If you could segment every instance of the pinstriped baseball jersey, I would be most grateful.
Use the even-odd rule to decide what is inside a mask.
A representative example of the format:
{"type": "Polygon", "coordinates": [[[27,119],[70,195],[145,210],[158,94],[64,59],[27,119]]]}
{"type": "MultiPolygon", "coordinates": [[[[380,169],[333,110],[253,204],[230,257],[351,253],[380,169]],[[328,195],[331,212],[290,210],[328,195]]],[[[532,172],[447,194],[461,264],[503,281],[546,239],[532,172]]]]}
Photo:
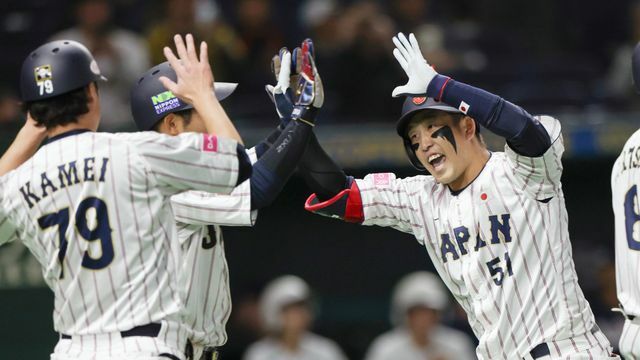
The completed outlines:
{"type": "MultiPolygon", "coordinates": [[[[181,246],[181,257],[183,262],[180,272],[180,282],[185,299],[186,309],[184,323],[191,333],[191,342],[203,346],[223,346],[227,340],[225,327],[231,311],[231,304],[228,269],[224,249],[223,235],[220,226],[252,226],[257,216],[257,211],[251,211],[250,181],[246,180],[227,195],[191,191],[175,195],[171,199],[178,230],[178,235],[181,246]]],[[[255,150],[250,148],[247,152],[253,164],[257,160],[255,150]]]]}
{"type": "Polygon", "coordinates": [[[640,316],[640,207],[638,193],[640,182],[640,129],[628,139],[614,165],[612,171],[611,181],[612,195],[612,203],[615,219],[615,245],[617,296],[627,314],[640,316]]]}
{"type": "MultiPolygon", "coordinates": [[[[480,359],[521,359],[538,344],[547,343],[557,347],[555,342],[589,332],[594,325],[594,317],[579,287],[573,263],[568,231],[568,221],[560,179],[562,170],[561,156],[564,151],[559,121],[547,116],[539,118],[550,135],[552,146],[542,157],[531,158],[518,155],[507,146],[504,152],[494,152],[479,175],[468,187],[457,193],[451,192],[448,187],[438,183],[430,176],[418,176],[400,180],[389,174],[374,174],[357,181],[362,197],[365,225],[389,226],[412,234],[423,244],[442,279],[467,313],[470,325],[479,339],[477,354],[480,359]]],[[[597,344],[594,339],[594,347],[602,349],[609,344],[597,344]]]]}
{"type": "Polygon", "coordinates": [[[182,306],[175,274],[179,264],[173,252],[177,232],[169,201],[171,195],[190,189],[230,194],[239,175],[235,141],[199,134],[185,134],[174,138],[154,133],[112,134],[75,131],[67,133],[47,143],[25,164],[0,179],[0,244],[21,238],[41,264],[45,281],[55,293],[54,330],[71,335],[86,335],[128,330],[136,326],[171,318],[176,319],[182,306]]]}

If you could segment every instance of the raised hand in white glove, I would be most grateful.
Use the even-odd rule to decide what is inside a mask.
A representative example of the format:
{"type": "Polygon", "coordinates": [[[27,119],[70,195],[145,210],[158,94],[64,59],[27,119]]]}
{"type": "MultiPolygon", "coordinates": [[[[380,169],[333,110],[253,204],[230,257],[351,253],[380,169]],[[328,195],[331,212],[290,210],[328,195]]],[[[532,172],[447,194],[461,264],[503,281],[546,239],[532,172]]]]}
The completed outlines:
{"type": "Polygon", "coordinates": [[[426,95],[428,86],[437,73],[427,62],[424,58],[420,49],[417,40],[412,32],[409,36],[409,40],[401,31],[397,36],[393,37],[393,42],[396,47],[392,53],[409,78],[406,84],[395,88],[392,93],[392,97],[396,97],[410,95],[426,95]]]}
{"type": "Polygon", "coordinates": [[[287,48],[283,47],[279,52],[279,54],[275,55],[272,60],[272,70],[276,78],[277,82],[276,86],[266,84],[265,89],[271,100],[276,106],[276,110],[284,126],[285,126],[291,118],[291,113],[293,110],[292,92],[290,88],[291,64],[292,61],[291,54],[287,48]]]}

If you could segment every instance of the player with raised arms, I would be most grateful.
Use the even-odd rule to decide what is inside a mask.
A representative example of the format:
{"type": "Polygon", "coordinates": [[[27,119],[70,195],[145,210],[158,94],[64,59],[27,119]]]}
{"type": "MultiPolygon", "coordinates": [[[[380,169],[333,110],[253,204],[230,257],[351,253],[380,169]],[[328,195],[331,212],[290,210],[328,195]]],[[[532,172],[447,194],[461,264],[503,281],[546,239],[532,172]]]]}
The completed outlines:
{"type": "MultiPolygon", "coordinates": [[[[96,63],[89,51],[79,43],[66,40],[50,42],[36,49],[24,61],[21,74],[22,99],[30,119],[0,161],[0,244],[21,239],[42,266],[44,279],[55,295],[53,321],[60,338],[50,358],[58,360],[184,359],[189,329],[183,325],[183,307],[177,273],[181,264],[173,249],[177,246],[177,233],[170,202],[170,196],[189,190],[195,190],[227,194],[251,175],[251,165],[238,134],[214,95],[213,81],[205,43],[201,44],[199,57],[189,34],[185,45],[181,36],[175,38],[180,61],[177,83],[170,84],[173,95],[193,105],[213,127],[209,130],[221,136],[193,133],[172,137],[151,132],[124,134],[96,133],[100,119],[100,105],[97,82],[103,79],[96,63]],[[34,151],[45,136],[49,137],[38,151],[34,151]]],[[[174,58],[173,52],[167,48],[164,53],[174,58]]]]}
{"type": "MultiPolygon", "coordinates": [[[[182,265],[180,271],[180,285],[185,295],[185,325],[189,329],[194,359],[209,360],[216,358],[217,349],[228,341],[225,328],[231,309],[228,267],[226,260],[221,226],[253,226],[257,216],[257,210],[268,206],[280,192],[301,158],[315,123],[315,117],[323,102],[322,86],[310,54],[311,40],[305,40],[299,48],[294,49],[293,55],[284,47],[273,60],[273,68],[278,82],[276,86],[266,86],[272,100],[285,100],[283,93],[294,94],[290,88],[290,76],[293,69],[296,80],[297,95],[290,105],[297,110],[297,115],[287,121],[283,121],[271,135],[246,152],[254,165],[251,178],[235,188],[230,195],[198,191],[190,191],[175,195],[171,199],[181,249],[182,265]]],[[[131,92],[131,103],[134,120],[140,131],[153,130],[173,137],[187,132],[205,133],[209,130],[204,116],[190,104],[168,95],[163,82],[171,89],[176,79],[175,66],[179,66],[175,59],[168,56],[169,61],[153,67],[140,77],[131,92]],[[174,104],[159,108],[156,100],[164,96],[174,104]]],[[[228,96],[234,91],[237,84],[215,82],[215,92],[220,100],[228,96]]]]}
{"type": "Polygon", "coordinates": [[[550,116],[532,116],[521,108],[495,95],[439,74],[425,61],[414,36],[400,33],[393,40],[396,47],[393,53],[409,78],[408,83],[393,90],[393,96],[407,96],[397,128],[411,163],[420,171],[428,170],[431,174],[398,179],[392,173],[370,174],[362,180],[347,176],[312,139],[301,163],[314,193],[304,205],[309,211],[355,223],[391,227],[414,235],[425,248],[438,273],[467,314],[469,322],[480,343],[475,351],[479,359],[615,359],[608,341],[595,323],[593,314],[579,286],[573,262],[568,230],[568,220],[561,183],[563,144],[560,123],[550,116]],[[490,152],[479,135],[480,125],[505,138],[507,142],[504,152],[490,152]]]}

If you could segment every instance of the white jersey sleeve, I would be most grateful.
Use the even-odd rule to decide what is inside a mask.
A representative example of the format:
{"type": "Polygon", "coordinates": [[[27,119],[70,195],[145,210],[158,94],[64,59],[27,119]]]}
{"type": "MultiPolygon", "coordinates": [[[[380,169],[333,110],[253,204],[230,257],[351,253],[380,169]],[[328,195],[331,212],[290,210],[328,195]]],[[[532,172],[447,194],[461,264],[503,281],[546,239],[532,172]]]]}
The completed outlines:
{"type": "Polygon", "coordinates": [[[557,119],[544,115],[535,117],[544,127],[548,132],[551,142],[551,146],[541,157],[529,157],[518,154],[506,144],[505,151],[513,169],[518,185],[528,194],[537,200],[543,200],[551,198],[558,194],[561,188],[561,177],[563,169],[561,159],[564,149],[560,123],[557,119]]]}
{"type": "MultiPolygon", "coordinates": [[[[171,202],[176,221],[180,223],[198,225],[206,225],[213,224],[225,226],[254,226],[257,216],[257,210],[251,210],[250,180],[246,180],[241,184],[234,188],[231,194],[227,195],[195,191],[191,191],[178,194],[171,197],[171,202]]],[[[247,150],[248,155],[253,165],[257,160],[254,148],[247,150]]]]}
{"type": "Polygon", "coordinates": [[[421,218],[425,215],[420,212],[428,210],[419,205],[422,195],[431,193],[430,188],[436,184],[431,176],[418,176],[402,179],[397,179],[395,174],[389,173],[368,174],[364,179],[356,180],[361,195],[364,218],[363,225],[375,225],[389,227],[408,233],[415,233],[416,228],[423,229],[421,218]]]}
{"type": "Polygon", "coordinates": [[[11,207],[4,205],[5,198],[4,194],[5,184],[5,178],[0,178],[0,245],[17,240],[18,238],[18,232],[17,228],[9,218],[8,214],[3,210],[11,207]]]}
{"type": "Polygon", "coordinates": [[[159,188],[166,194],[173,194],[183,191],[192,189],[214,193],[229,194],[236,185],[238,174],[237,142],[207,134],[186,133],[175,136],[169,136],[151,132],[123,134],[116,134],[119,138],[133,144],[156,181],[159,188]]]}

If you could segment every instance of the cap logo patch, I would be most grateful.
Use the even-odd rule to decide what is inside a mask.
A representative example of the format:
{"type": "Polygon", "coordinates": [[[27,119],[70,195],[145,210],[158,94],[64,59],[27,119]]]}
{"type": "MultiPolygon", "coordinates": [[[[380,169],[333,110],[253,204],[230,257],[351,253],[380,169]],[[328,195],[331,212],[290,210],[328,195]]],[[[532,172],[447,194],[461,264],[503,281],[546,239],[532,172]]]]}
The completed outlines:
{"type": "Polygon", "coordinates": [[[96,61],[94,60],[92,60],[90,64],[90,70],[96,75],[100,75],[100,70],[98,65],[96,61]]]}
{"type": "Polygon", "coordinates": [[[412,102],[416,105],[421,105],[426,102],[427,98],[425,97],[413,97],[412,102]]]}
{"type": "Polygon", "coordinates": [[[151,98],[156,114],[162,114],[166,112],[179,107],[182,105],[178,98],[176,98],[174,94],[170,91],[166,91],[159,94],[152,96],[151,98]]]}
{"type": "Polygon", "coordinates": [[[46,64],[48,65],[42,65],[35,68],[34,71],[36,83],[42,83],[47,80],[52,80],[52,69],[51,65],[46,64]]]}

